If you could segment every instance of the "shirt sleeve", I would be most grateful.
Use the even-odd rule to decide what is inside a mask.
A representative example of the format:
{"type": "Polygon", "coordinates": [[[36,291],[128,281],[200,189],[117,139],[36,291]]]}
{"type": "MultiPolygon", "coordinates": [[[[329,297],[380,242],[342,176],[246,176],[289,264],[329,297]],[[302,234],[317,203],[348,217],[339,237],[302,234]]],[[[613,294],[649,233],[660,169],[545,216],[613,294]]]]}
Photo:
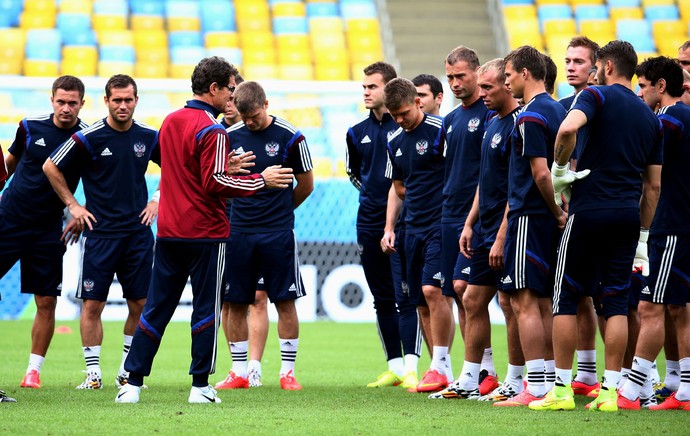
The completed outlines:
{"type": "Polygon", "coordinates": [[[7,151],[18,159],[21,157],[26,148],[29,135],[28,134],[28,124],[26,119],[23,119],[19,124],[16,132],[14,141],[7,151]]]}
{"type": "Polygon", "coordinates": [[[402,180],[403,176],[401,168],[395,163],[395,150],[397,150],[397,147],[389,142],[387,145],[387,151],[388,159],[385,172],[386,177],[392,180],[402,180]]]}
{"type": "Polygon", "coordinates": [[[293,174],[301,174],[312,170],[313,166],[306,139],[300,131],[297,131],[289,141],[287,147],[288,152],[287,159],[287,165],[293,169],[293,174]]]}
{"type": "Polygon", "coordinates": [[[362,184],[361,177],[361,157],[357,148],[354,132],[351,127],[349,128],[346,135],[346,171],[352,184],[359,190],[362,184]]]}
{"type": "Polygon", "coordinates": [[[0,190],[2,190],[7,180],[7,172],[5,164],[4,157],[1,146],[0,148],[0,160],[2,161],[0,164],[0,190]]]}
{"type": "MultiPolygon", "coordinates": [[[[647,165],[662,165],[664,158],[664,148],[670,146],[669,144],[678,144],[681,138],[681,134],[679,126],[677,124],[674,129],[668,128],[661,118],[659,121],[659,133],[656,137],[650,154],[647,161],[647,165]]],[[[677,120],[676,120],[679,124],[681,123],[677,120]]]]}
{"type": "Polygon", "coordinates": [[[87,139],[80,131],[74,134],[51,154],[50,158],[57,167],[62,171],[75,159],[79,150],[84,150],[88,153],[90,149],[90,146],[87,139]]]}
{"type": "Polygon", "coordinates": [[[570,111],[579,110],[585,114],[588,121],[593,119],[598,111],[601,109],[605,100],[605,97],[601,90],[596,86],[592,86],[584,89],[576,96],[571,106],[570,111]]]}
{"type": "Polygon", "coordinates": [[[546,118],[542,115],[536,112],[530,111],[522,111],[518,117],[516,125],[523,143],[522,155],[526,157],[540,157],[547,158],[548,140],[548,123],[546,118]]]}

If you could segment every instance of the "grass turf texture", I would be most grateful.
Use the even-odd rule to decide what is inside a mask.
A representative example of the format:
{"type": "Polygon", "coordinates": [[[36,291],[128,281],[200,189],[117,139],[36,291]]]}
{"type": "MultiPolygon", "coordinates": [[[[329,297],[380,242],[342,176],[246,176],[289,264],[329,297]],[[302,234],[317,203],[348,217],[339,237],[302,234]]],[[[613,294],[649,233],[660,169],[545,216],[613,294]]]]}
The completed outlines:
{"type": "MultiPolygon", "coordinates": [[[[0,387],[20,402],[0,404],[0,434],[195,434],[224,433],[268,434],[392,434],[404,432],[412,434],[448,433],[465,434],[681,434],[687,432],[689,414],[682,412],[623,411],[613,414],[587,412],[585,398],[576,398],[577,408],[574,412],[537,412],[522,408],[494,408],[489,403],[458,400],[428,400],[424,394],[411,394],[400,388],[367,389],[365,385],[386,369],[374,324],[341,324],[322,322],[302,325],[296,375],[305,390],[296,392],[281,391],[278,380],[280,362],[275,325],[271,326],[263,367],[263,387],[236,391],[219,391],[223,404],[193,405],[186,403],[192,378],[187,375],[190,361],[190,337],[188,323],[173,323],[169,326],[154,364],[152,375],[144,380],[150,388],[142,391],[140,404],[114,404],[117,389],[114,380],[121,357],[121,323],[104,323],[105,338],[101,355],[104,389],[97,391],[79,391],[74,388],[84,380],[84,367],[77,322],[57,323],[70,327],[73,333],[55,335],[41,374],[43,387],[37,390],[18,388],[28,360],[31,321],[2,321],[0,325],[0,348],[3,354],[0,375],[0,387]]],[[[494,356],[499,375],[503,377],[507,362],[504,327],[494,326],[493,331],[494,356]]],[[[223,379],[231,364],[227,344],[220,338],[217,373],[211,376],[211,384],[223,379]]],[[[458,343],[452,353],[456,375],[462,367],[462,348],[458,343]]],[[[420,360],[420,370],[428,367],[428,356],[420,360]]]]}

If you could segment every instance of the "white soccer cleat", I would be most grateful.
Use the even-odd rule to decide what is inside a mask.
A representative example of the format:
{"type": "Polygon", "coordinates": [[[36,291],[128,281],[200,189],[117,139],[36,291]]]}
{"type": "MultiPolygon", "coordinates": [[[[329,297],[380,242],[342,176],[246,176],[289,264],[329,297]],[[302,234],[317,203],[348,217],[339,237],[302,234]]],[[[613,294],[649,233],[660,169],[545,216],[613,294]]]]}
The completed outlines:
{"type": "Polygon", "coordinates": [[[222,401],[217,395],[216,389],[209,385],[203,388],[192,386],[189,397],[188,402],[191,403],[221,403],[222,401]]]}
{"type": "Polygon", "coordinates": [[[261,377],[261,370],[256,368],[251,368],[248,373],[248,379],[250,388],[251,387],[260,387],[262,386],[261,377]]]}
{"type": "Polygon", "coordinates": [[[75,388],[79,390],[89,389],[94,390],[101,389],[102,387],[101,375],[95,372],[87,372],[86,378],[84,382],[83,382],[75,388]]]}
{"type": "Polygon", "coordinates": [[[138,403],[140,394],[141,387],[135,386],[130,384],[126,384],[119,389],[119,390],[115,400],[116,403],[138,403]]]}

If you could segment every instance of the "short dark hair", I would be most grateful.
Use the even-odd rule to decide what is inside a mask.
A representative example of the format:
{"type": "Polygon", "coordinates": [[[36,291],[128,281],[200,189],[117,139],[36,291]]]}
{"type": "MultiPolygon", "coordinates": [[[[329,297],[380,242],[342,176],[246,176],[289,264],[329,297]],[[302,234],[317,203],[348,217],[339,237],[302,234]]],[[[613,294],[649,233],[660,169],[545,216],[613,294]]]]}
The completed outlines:
{"type": "Polygon", "coordinates": [[[233,94],[233,101],[237,109],[240,114],[247,114],[259,107],[263,107],[267,99],[265,92],[261,85],[254,81],[245,81],[238,85],[233,94]]]}
{"type": "Polygon", "coordinates": [[[420,74],[412,79],[413,84],[417,87],[425,85],[428,85],[434,99],[439,93],[443,93],[443,87],[439,79],[435,76],[428,74],[420,74]]]}
{"type": "Polygon", "coordinates": [[[542,54],[544,61],[546,70],[545,73],[545,77],[544,81],[546,90],[549,94],[553,94],[555,90],[555,83],[557,78],[558,70],[556,65],[552,58],[545,54],[542,54]]]}
{"type": "Polygon", "coordinates": [[[191,77],[192,86],[192,90],[195,95],[201,95],[210,92],[211,84],[216,83],[221,88],[229,86],[230,77],[238,75],[238,70],[223,58],[216,56],[201,59],[195,67],[191,77]]]}
{"type": "Polygon", "coordinates": [[[671,97],[681,97],[684,91],[683,86],[684,79],[683,70],[672,58],[662,56],[645,59],[637,68],[636,71],[636,76],[646,78],[654,86],[660,79],[664,79],[666,83],[666,90],[671,97]]]}
{"type": "Polygon", "coordinates": [[[415,85],[409,79],[401,78],[395,78],[386,84],[384,88],[384,105],[390,110],[396,110],[400,108],[404,105],[414,103],[415,99],[418,95],[415,85]]]}
{"type": "Polygon", "coordinates": [[[461,61],[467,62],[471,69],[477,69],[480,65],[478,57],[476,51],[470,48],[461,45],[453,49],[447,56],[445,60],[446,64],[453,65],[461,61]]]}
{"type": "Polygon", "coordinates": [[[235,84],[238,85],[244,82],[245,80],[241,75],[239,72],[234,76],[235,78],[235,84]]]}
{"type": "Polygon", "coordinates": [[[687,40],[689,41],[685,41],[679,48],[679,51],[684,51],[690,48],[690,40],[687,40]]]}
{"type": "Polygon", "coordinates": [[[590,49],[590,59],[593,65],[596,61],[597,52],[601,47],[594,41],[585,36],[574,36],[570,41],[567,47],[584,47],[590,49]]]}
{"type": "Polygon", "coordinates": [[[74,76],[68,75],[64,75],[59,77],[53,82],[52,89],[52,95],[54,96],[57,90],[61,89],[65,91],[78,91],[81,100],[83,100],[85,92],[85,87],[83,82],[78,78],[74,76]]]}
{"type": "Polygon", "coordinates": [[[546,66],[542,54],[534,47],[524,45],[513,50],[504,58],[506,62],[511,62],[514,69],[519,72],[524,69],[527,69],[535,80],[544,82],[546,73],[546,66]]]}
{"type": "Polygon", "coordinates": [[[395,69],[391,64],[379,61],[369,65],[362,70],[366,76],[372,75],[377,73],[381,74],[384,84],[385,84],[397,77],[397,73],[395,69]]]}
{"type": "Polygon", "coordinates": [[[619,40],[615,40],[608,43],[597,52],[597,60],[603,64],[609,60],[613,63],[617,74],[624,77],[630,81],[635,73],[638,61],[638,57],[632,44],[626,41],[619,40]]]}
{"type": "Polygon", "coordinates": [[[137,84],[131,76],[123,74],[117,74],[110,77],[105,86],[105,93],[108,98],[111,96],[111,92],[113,88],[126,88],[132,85],[134,90],[134,96],[137,97],[137,84]]]}

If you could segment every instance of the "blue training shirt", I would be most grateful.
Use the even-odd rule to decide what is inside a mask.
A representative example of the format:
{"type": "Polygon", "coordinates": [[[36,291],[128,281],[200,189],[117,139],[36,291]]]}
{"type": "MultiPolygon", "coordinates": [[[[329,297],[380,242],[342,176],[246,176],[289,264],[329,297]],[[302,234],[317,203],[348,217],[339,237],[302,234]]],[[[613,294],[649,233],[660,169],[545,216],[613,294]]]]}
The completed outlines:
{"type": "MultiPolygon", "coordinates": [[[[306,140],[302,133],[286,121],[278,117],[271,116],[272,120],[268,127],[260,131],[250,131],[243,122],[235,124],[227,129],[231,147],[238,154],[252,150],[256,157],[255,166],[250,168],[251,173],[260,173],[270,166],[275,165],[292,168],[295,175],[311,171],[313,167],[306,140]]],[[[231,231],[259,233],[294,229],[294,213],[293,186],[286,189],[264,189],[249,197],[233,198],[230,204],[230,215],[231,231]]]]}
{"type": "Polygon", "coordinates": [[[673,105],[662,108],[658,111],[658,116],[662,124],[664,137],[663,152],[664,163],[661,175],[661,193],[650,231],[652,235],[686,235],[690,233],[688,222],[690,215],[690,165],[690,107],[679,101],[673,105]]]}
{"type": "Polygon", "coordinates": [[[426,231],[441,224],[443,182],[445,162],[443,151],[445,143],[442,127],[442,118],[424,113],[423,121],[413,131],[407,132],[400,127],[393,135],[388,144],[388,152],[391,165],[387,174],[392,180],[401,180],[406,189],[405,201],[406,209],[405,219],[406,231],[411,234],[426,231]]]}
{"type": "Polygon", "coordinates": [[[660,121],[646,104],[628,88],[618,84],[607,86],[594,86],[586,88],[577,96],[571,110],[581,110],[587,117],[587,139],[578,150],[577,170],[591,169],[591,173],[586,177],[573,183],[571,204],[569,210],[570,214],[582,211],[601,209],[615,209],[634,208],[638,209],[642,190],[642,174],[647,165],[662,164],[662,145],[663,139],[660,121]]]}
{"type": "Polygon", "coordinates": [[[357,217],[357,229],[382,231],[385,226],[385,222],[388,194],[391,184],[390,180],[385,176],[388,159],[387,154],[387,141],[398,128],[397,124],[388,113],[384,114],[381,121],[377,120],[374,114],[371,110],[369,115],[348,129],[346,137],[346,171],[352,183],[359,191],[359,207],[357,217]]]}
{"type": "Polygon", "coordinates": [[[92,232],[86,227],[83,233],[87,236],[101,238],[119,238],[146,227],[139,216],[148,203],[148,195],[145,175],[149,160],[160,164],[160,151],[158,145],[158,131],[135,120],[129,130],[122,132],[112,129],[104,118],[85,129],[76,133],[50,156],[53,161],[61,171],[74,162],[79,162],[86,201],[86,207],[97,219],[92,232]]]}
{"type": "Polygon", "coordinates": [[[478,182],[481,153],[481,144],[487,120],[495,113],[488,110],[482,99],[480,98],[468,106],[460,105],[443,118],[443,129],[446,140],[446,164],[444,177],[442,222],[460,224],[464,222],[471,209],[478,182]]]}
{"type": "MultiPolygon", "coordinates": [[[[88,126],[78,118],[76,125],[69,129],[61,129],[53,123],[53,114],[23,119],[19,124],[14,141],[8,150],[18,161],[12,178],[3,194],[0,203],[0,215],[8,221],[29,226],[50,226],[61,227],[64,204],[56,194],[42,169],[47,158],[74,133],[88,126]]],[[[71,193],[76,190],[79,180],[79,170],[77,166],[65,167],[64,176],[71,193]]]]}
{"type": "Polygon", "coordinates": [[[531,214],[550,214],[550,211],[534,180],[530,163],[531,158],[546,158],[549,169],[553,161],[555,138],[561,123],[565,117],[566,113],[565,109],[545,92],[535,95],[522,109],[517,117],[511,140],[511,150],[508,197],[509,203],[509,217],[520,216],[531,214]]]}

